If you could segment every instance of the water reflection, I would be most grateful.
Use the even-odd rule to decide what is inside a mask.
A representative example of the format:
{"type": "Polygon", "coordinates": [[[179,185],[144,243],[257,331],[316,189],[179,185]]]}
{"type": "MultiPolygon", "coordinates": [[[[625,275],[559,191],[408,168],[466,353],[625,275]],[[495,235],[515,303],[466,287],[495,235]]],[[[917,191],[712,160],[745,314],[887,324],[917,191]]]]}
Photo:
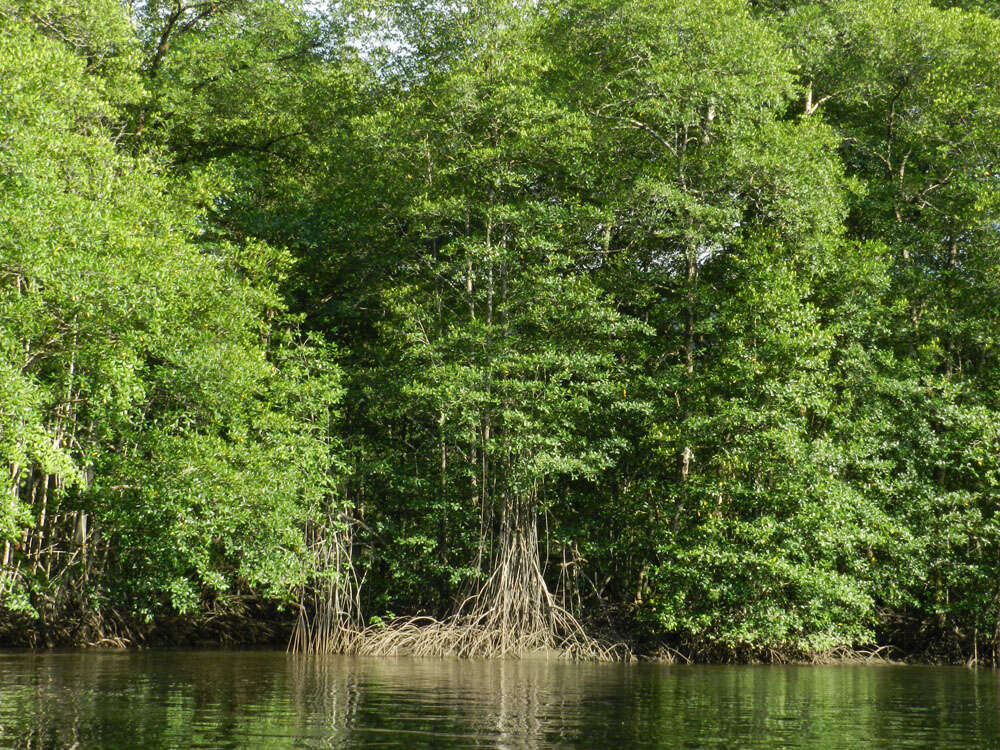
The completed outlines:
{"type": "Polygon", "coordinates": [[[998,747],[998,685],[996,673],[951,668],[881,667],[666,667],[651,665],[578,665],[540,660],[495,662],[483,661],[290,657],[276,652],[158,652],[136,653],[0,653],[0,747],[32,748],[285,747],[561,747],[938,748],[998,747]]]}

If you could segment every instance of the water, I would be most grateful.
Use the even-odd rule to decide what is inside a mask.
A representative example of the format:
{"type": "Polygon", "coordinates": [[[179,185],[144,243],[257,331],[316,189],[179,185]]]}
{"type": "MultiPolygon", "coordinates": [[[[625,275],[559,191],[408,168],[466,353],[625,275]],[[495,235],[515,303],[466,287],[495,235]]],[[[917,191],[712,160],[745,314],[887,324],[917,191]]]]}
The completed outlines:
{"type": "Polygon", "coordinates": [[[987,670],[920,667],[829,667],[585,665],[545,661],[481,661],[291,657],[269,651],[155,651],[147,652],[0,653],[0,747],[117,748],[311,748],[546,747],[809,748],[955,748],[1000,747],[1000,674],[987,670]]]}

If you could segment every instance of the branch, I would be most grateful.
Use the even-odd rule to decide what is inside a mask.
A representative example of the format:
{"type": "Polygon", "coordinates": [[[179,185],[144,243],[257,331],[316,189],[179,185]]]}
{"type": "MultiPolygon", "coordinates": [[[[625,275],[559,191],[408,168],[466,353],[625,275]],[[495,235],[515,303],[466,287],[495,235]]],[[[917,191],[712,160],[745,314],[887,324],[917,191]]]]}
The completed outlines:
{"type": "Polygon", "coordinates": [[[624,123],[644,131],[653,137],[677,158],[677,151],[665,138],[649,125],[641,121],[631,118],[612,115],[605,115],[595,110],[590,110],[589,114],[599,118],[624,123]]]}

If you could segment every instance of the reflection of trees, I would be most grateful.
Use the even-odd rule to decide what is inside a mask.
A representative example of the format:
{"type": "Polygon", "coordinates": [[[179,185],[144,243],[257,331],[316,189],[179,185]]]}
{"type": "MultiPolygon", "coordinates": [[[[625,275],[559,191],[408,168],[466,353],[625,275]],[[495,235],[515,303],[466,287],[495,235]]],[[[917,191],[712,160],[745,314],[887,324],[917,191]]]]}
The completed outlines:
{"type": "Polygon", "coordinates": [[[157,652],[107,653],[68,653],[22,654],[0,658],[0,747],[35,748],[105,747],[126,748],[184,747],[196,744],[226,744],[237,732],[253,733],[254,723],[266,718],[286,695],[283,670],[273,670],[272,664],[282,665],[283,656],[270,653],[157,652]]]}
{"type": "MultiPolygon", "coordinates": [[[[439,746],[443,743],[458,746],[531,747],[570,743],[587,743],[586,725],[580,722],[580,707],[589,703],[608,706],[608,699],[628,693],[630,667],[619,665],[573,664],[557,660],[533,659],[498,661],[399,658],[385,659],[329,657],[326,677],[345,675],[348,680],[358,679],[352,686],[338,685],[331,689],[358,697],[354,724],[350,728],[351,746],[362,746],[367,740],[377,744],[404,747],[439,746]]],[[[335,729],[330,738],[344,739],[337,716],[331,715],[329,726],[335,729]]],[[[611,719],[599,708],[593,717],[596,724],[605,724],[611,719]]]]}
{"type": "Polygon", "coordinates": [[[289,678],[290,696],[297,721],[299,734],[310,738],[310,746],[337,748],[349,746],[349,731],[353,725],[360,699],[363,680],[363,668],[355,659],[322,655],[289,655],[286,662],[289,678]]]}
{"type": "Polygon", "coordinates": [[[991,742],[998,734],[998,686],[994,676],[955,669],[872,667],[664,667],[652,665],[574,664],[556,660],[486,661],[436,659],[290,656],[273,652],[205,652],[0,654],[0,747],[30,748],[289,747],[528,747],[579,746],[608,748],[681,746],[768,748],[773,746],[831,748],[903,745],[962,748],[991,742]]]}

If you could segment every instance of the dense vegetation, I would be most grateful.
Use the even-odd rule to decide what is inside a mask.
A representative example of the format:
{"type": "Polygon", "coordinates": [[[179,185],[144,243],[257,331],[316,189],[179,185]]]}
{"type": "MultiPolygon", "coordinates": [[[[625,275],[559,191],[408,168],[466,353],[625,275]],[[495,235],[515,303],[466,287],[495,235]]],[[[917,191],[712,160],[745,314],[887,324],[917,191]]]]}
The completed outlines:
{"type": "Polygon", "coordinates": [[[0,502],[0,640],[9,643],[149,643],[197,637],[226,641],[284,637],[301,649],[515,654],[539,646],[613,657],[589,632],[699,658],[789,658],[890,643],[905,653],[950,659],[993,658],[1000,650],[1000,24],[990,3],[913,0],[507,0],[314,3],[286,0],[0,0],[0,452],[6,499],[0,502]]]}

